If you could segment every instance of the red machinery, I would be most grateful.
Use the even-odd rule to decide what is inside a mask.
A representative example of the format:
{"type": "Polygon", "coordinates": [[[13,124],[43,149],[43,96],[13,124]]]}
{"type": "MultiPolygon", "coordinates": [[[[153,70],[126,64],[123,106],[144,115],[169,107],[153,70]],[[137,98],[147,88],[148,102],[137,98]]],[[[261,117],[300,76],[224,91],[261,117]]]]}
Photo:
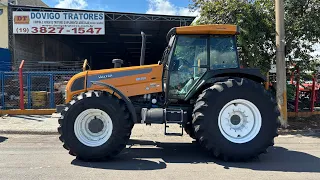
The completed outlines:
{"type": "Polygon", "coordinates": [[[299,104],[300,105],[304,106],[300,109],[309,109],[313,113],[315,104],[320,104],[319,93],[320,85],[317,81],[317,77],[313,74],[312,81],[305,81],[304,83],[300,84],[300,72],[299,68],[295,68],[297,69],[291,73],[291,78],[289,84],[295,85],[296,89],[295,98],[295,106],[294,111],[297,112],[299,111],[299,104]],[[294,81],[294,75],[296,72],[296,81],[294,81]]]}

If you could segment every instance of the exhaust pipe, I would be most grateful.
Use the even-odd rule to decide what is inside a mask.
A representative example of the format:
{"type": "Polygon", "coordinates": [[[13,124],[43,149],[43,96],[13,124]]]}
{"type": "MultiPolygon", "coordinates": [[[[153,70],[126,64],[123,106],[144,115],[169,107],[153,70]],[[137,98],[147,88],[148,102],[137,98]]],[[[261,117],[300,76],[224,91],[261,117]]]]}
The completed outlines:
{"type": "Polygon", "coordinates": [[[140,66],[144,65],[145,57],[146,43],[146,36],[144,32],[141,32],[142,40],[141,54],[140,61],[140,66]]]}
{"type": "Polygon", "coordinates": [[[120,68],[123,63],[123,60],[119,59],[113,59],[112,62],[114,64],[114,68],[120,68]]]}

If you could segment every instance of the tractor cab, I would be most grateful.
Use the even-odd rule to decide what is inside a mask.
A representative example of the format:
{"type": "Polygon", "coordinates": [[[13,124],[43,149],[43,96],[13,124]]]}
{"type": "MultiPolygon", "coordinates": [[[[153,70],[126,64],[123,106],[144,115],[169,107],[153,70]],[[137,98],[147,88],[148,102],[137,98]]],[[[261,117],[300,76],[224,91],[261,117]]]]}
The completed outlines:
{"type": "Polygon", "coordinates": [[[162,61],[165,69],[164,72],[166,81],[164,82],[169,98],[176,99],[184,99],[186,96],[207,72],[217,70],[226,69],[239,68],[239,64],[236,41],[236,34],[238,34],[237,26],[231,25],[217,25],[213,26],[183,27],[183,29],[175,28],[168,33],[169,44],[165,55],[162,61]]]}

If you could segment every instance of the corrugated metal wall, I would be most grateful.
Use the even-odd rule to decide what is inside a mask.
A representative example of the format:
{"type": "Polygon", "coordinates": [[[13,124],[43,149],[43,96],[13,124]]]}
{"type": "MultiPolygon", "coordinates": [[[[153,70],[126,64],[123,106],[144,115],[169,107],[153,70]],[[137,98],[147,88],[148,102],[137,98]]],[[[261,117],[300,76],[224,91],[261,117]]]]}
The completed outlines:
{"type": "Polygon", "coordinates": [[[42,46],[43,36],[25,35],[15,35],[15,47],[14,51],[15,55],[15,62],[19,62],[22,60],[24,60],[30,62],[36,62],[41,61],[43,60],[42,55],[42,46]]]}
{"type": "Polygon", "coordinates": [[[31,71],[41,71],[46,70],[57,71],[63,69],[67,69],[69,70],[81,68],[81,64],[83,63],[83,59],[80,58],[82,53],[78,51],[69,45],[60,37],[55,37],[48,35],[15,35],[14,64],[16,71],[19,66],[21,60],[25,60],[25,65],[24,70],[31,71]]]}

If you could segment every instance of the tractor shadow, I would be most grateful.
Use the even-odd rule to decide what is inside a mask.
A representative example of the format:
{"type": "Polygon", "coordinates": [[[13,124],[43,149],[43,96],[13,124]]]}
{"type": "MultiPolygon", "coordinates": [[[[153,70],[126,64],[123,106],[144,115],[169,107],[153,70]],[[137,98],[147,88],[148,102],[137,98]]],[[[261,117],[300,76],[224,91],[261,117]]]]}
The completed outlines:
{"type": "Polygon", "coordinates": [[[90,168],[112,170],[154,170],[165,169],[167,166],[165,162],[161,161],[155,162],[157,161],[144,160],[140,159],[130,158],[121,157],[121,154],[120,157],[115,158],[104,162],[84,162],[77,159],[74,159],[71,163],[72,165],[90,168]]]}
{"type": "Polygon", "coordinates": [[[33,121],[42,122],[49,118],[51,118],[51,116],[49,115],[16,115],[12,116],[12,117],[22,120],[28,120],[33,121]]]}
{"type": "Polygon", "coordinates": [[[73,165],[92,168],[119,170],[154,170],[165,169],[168,163],[195,164],[216,164],[222,166],[226,169],[238,168],[255,170],[260,171],[298,172],[320,172],[320,158],[306,153],[295,151],[291,151],[282,147],[277,147],[277,146],[267,149],[270,151],[266,154],[260,155],[259,158],[246,162],[226,162],[210,157],[206,151],[202,150],[196,142],[188,143],[165,143],[152,141],[136,140],[130,140],[126,149],[120,154],[113,159],[103,162],[84,162],[76,159],[71,162],[73,165]]]}
{"type": "Polygon", "coordinates": [[[255,170],[260,171],[267,171],[290,172],[313,172],[320,173],[320,158],[303,152],[296,151],[292,151],[282,147],[276,146],[268,148],[268,154],[263,154],[259,156],[259,158],[247,162],[237,163],[218,161],[215,163],[225,167],[225,169],[240,168],[255,170]]]}

